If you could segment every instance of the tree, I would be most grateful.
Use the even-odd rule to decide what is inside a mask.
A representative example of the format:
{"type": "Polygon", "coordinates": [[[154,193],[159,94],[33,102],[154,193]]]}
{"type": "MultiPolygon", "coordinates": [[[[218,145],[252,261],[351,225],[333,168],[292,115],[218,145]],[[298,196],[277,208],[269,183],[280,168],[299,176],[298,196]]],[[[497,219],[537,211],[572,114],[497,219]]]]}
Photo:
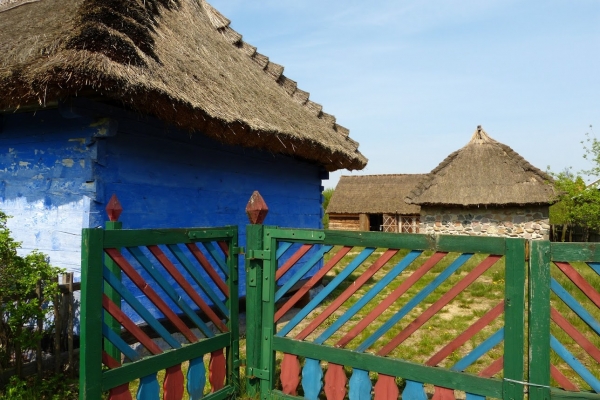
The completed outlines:
{"type": "Polygon", "coordinates": [[[323,197],[323,201],[322,205],[324,213],[322,223],[323,221],[323,225],[324,229],[328,229],[329,221],[329,216],[326,212],[328,205],[332,195],[333,195],[334,189],[332,188],[326,188],[322,193],[323,197]]]}
{"type": "Polygon", "coordinates": [[[583,158],[592,162],[592,167],[588,170],[583,170],[575,175],[569,168],[557,174],[549,171],[555,181],[555,186],[559,193],[558,203],[551,208],[551,218],[553,223],[563,223],[563,234],[562,241],[565,240],[566,225],[579,226],[583,229],[584,236],[583,240],[587,242],[590,231],[600,231],[600,190],[598,186],[600,174],[600,141],[591,134],[586,132],[586,140],[582,142],[584,150],[583,158]],[[583,177],[596,178],[593,183],[587,185],[583,177]]]}

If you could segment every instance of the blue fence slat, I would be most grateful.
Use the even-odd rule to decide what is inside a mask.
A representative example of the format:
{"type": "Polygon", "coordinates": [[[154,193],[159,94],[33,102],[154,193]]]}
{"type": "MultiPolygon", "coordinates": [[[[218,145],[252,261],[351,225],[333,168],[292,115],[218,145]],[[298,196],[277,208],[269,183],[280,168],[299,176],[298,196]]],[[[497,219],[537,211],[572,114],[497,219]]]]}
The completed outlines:
{"type": "Polygon", "coordinates": [[[406,315],[424,299],[439,286],[459,268],[474,255],[472,253],[464,253],[455,259],[449,266],[424,288],[403,307],[395,314],[362,343],[357,347],[356,351],[363,352],[373,344],[390,329],[394,326],[406,315]]]}
{"type": "Polygon", "coordinates": [[[304,263],[301,268],[297,270],[291,278],[276,292],[275,297],[275,301],[277,301],[287,293],[292,287],[296,283],[312,268],[322,259],[324,254],[328,252],[334,246],[324,245],[304,263]]]}
{"type": "Polygon", "coordinates": [[[140,378],[140,384],[137,393],[137,400],[159,400],[160,392],[159,384],[157,378],[156,374],[155,374],[140,378]]]}
{"type": "Polygon", "coordinates": [[[134,361],[140,358],[140,357],[121,337],[105,324],[103,322],[102,329],[102,333],[104,337],[108,340],[122,353],[131,361],[134,361]]]}
{"type": "Polygon", "coordinates": [[[290,248],[294,243],[292,242],[278,242],[278,247],[276,253],[276,259],[279,260],[290,248]]]}
{"type": "Polygon", "coordinates": [[[151,314],[126,288],[110,271],[105,265],[103,268],[103,274],[104,280],[110,284],[117,292],[141,318],[173,348],[180,348],[181,346],[179,342],[173,338],[169,332],[151,314]]]}
{"type": "Polygon", "coordinates": [[[200,287],[212,301],[215,306],[227,317],[229,317],[229,313],[226,307],[218,296],[207,283],[205,278],[202,277],[197,269],[192,264],[177,244],[167,245],[167,246],[170,251],[177,259],[200,287]]]}
{"type": "Polygon", "coordinates": [[[222,257],[222,253],[216,249],[212,242],[203,242],[202,244],[206,250],[207,250],[211,257],[218,265],[221,269],[225,276],[229,276],[229,269],[227,265],[226,260],[222,257]]]}
{"type": "Polygon", "coordinates": [[[349,381],[349,400],[370,400],[371,398],[372,383],[369,377],[368,371],[360,369],[355,368],[349,381]]]}
{"type": "Polygon", "coordinates": [[[587,265],[590,266],[600,277],[600,263],[594,262],[588,262],[587,265]]]}
{"type": "Polygon", "coordinates": [[[320,292],[301,310],[277,333],[277,336],[284,336],[288,333],[300,322],[315,308],[339,285],[374,252],[375,248],[366,248],[355,258],[320,292]]]}
{"type": "Polygon", "coordinates": [[[420,250],[413,250],[404,257],[393,269],[388,272],[384,278],[379,281],[357,302],[353,305],[327,329],[313,342],[317,344],[321,344],[337,331],[338,329],[350,319],[382,290],[390,283],[423,252],[420,250]]]}
{"type": "Polygon", "coordinates": [[[139,248],[136,247],[128,248],[127,249],[142,266],[152,277],[156,282],[179,308],[186,314],[207,337],[212,337],[215,335],[202,320],[198,316],[184,300],[181,296],[179,296],[173,288],[142,252],[139,248]]]}
{"type": "Polygon", "coordinates": [[[500,343],[504,338],[504,328],[501,328],[475,348],[468,354],[457,362],[451,369],[455,371],[463,371],[467,368],[473,363],[494,347],[500,343]]]}
{"type": "Polygon", "coordinates": [[[319,360],[307,358],[305,362],[304,366],[302,370],[302,387],[304,391],[304,398],[311,400],[318,400],[322,387],[322,380],[323,374],[319,360]]]}
{"type": "Polygon", "coordinates": [[[189,366],[187,376],[187,389],[190,399],[191,400],[200,400],[203,396],[204,388],[206,384],[206,370],[204,364],[203,358],[199,357],[189,361],[189,366]]]}
{"type": "Polygon", "coordinates": [[[587,324],[596,332],[596,334],[600,335],[600,323],[569,293],[552,277],[551,284],[551,288],[553,292],[587,324]]]}
{"type": "Polygon", "coordinates": [[[428,397],[425,391],[423,383],[409,380],[406,380],[406,384],[404,389],[402,393],[402,400],[428,400],[428,397]]]}
{"type": "Polygon", "coordinates": [[[553,335],[551,335],[550,344],[551,348],[579,375],[595,392],[600,393],[600,382],[595,376],[591,374],[589,370],[564,347],[553,335]]]}

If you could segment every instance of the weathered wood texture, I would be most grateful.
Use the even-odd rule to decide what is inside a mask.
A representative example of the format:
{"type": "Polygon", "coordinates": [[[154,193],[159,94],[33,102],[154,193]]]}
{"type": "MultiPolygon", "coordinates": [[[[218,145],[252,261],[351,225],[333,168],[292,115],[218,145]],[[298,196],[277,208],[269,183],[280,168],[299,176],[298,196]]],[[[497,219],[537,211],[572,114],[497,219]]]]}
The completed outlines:
{"type": "Polygon", "coordinates": [[[359,214],[329,214],[329,229],[334,230],[339,230],[356,231],[360,230],[359,214]]]}

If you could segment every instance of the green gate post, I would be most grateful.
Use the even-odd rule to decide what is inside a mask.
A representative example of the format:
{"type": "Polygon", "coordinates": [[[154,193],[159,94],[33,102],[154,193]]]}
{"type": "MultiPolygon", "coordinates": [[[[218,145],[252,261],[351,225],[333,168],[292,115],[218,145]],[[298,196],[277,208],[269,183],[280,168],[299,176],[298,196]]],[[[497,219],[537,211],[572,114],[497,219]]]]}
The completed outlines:
{"type": "Polygon", "coordinates": [[[277,240],[271,237],[270,231],[277,228],[267,226],[264,231],[263,248],[263,255],[264,259],[263,266],[262,307],[262,323],[261,354],[260,358],[261,370],[263,377],[261,381],[261,399],[265,400],[269,399],[274,386],[275,368],[275,354],[273,350],[273,337],[276,333],[274,320],[275,310],[275,299],[277,259],[276,260],[277,240]]]}
{"type": "Polygon", "coordinates": [[[240,384],[240,376],[239,371],[240,365],[239,342],[239,320],[233,316],[239,316],[239,283],[238,256],[240,252],[238,245],[238,230],[237,226],[231,226],[232,235],[229,247],[228,268],[229,266],[229,278],[227,282],[230,295],[227,303],[227,307],[230,313],[230,317],[228,323],[228,327],[231,334],[231,343],[227,350],[226,358],[228,363],[229,378],[229,382],[236,386],[240,384]]]}
{"type": "Polygon", "coordinates": [[[525,349],[524,345],[525,335],[525,304],[526,274],[526,241],[522,239],[506,239],[505,280],[505,307],[504,368],[503,399],[520,400],[524,399],[524,390],[523,385],[524,377],[525,349]]]}
{"type": "Polygon", "coordinates": [[[529,386],[529,400],[550,400],[550,285],[551,243],[547,241],[532,241],[531,248],[529,279],[529,382],[533,385],[529,386]]]}
{"type": "Polygon", "coordinates": [[[263,324],[262,317],[263,269],[263,242],[264,228],[262,224],[268,212],[268,207],[259,193],[255,191],[250,198],[246,210],[250,223],[246,228],[246,253],[245,260],[246,282],[246,384],[248,396],[255,397],[260,391],[262,376],[259,371],[261,370],[262,328],[263,324]]]}
{"type": "MultiPolygon", "coordinates": [[[[118,199],[114,193],[106,206],[106,210],[109,220],[105,222],[105,229],[108,231],[122,229],[122,222],[118,221],[118,220],[123,209],[118,199]]],[[[121,324],[106,311],[104,311],[104,319],[108,327],[119,336],[121,332],[121,324]]],[[[110,285],[106,284],[104,287],[104,294],[115,304],[120,307],[121,303],[121,296],[110,285]]],[[[109,355],[118,361],[121,361],[121,353],[108,339],[104,339],[104,349],[109,355]]],[[[115,262],[106,255],[105,256],[105,264],[108,270],[120,281],[121,279],[121,270],[115,262]]]]}
{"type": "Polygon", "coordinates": [[[102,354],[102,301],[103,291],[102,287],[103,251],[104,231],[100,229],[84,229],[82,233],[81,319],[80,379],[80,400],[96,400],[101,398],[102,354]]]}

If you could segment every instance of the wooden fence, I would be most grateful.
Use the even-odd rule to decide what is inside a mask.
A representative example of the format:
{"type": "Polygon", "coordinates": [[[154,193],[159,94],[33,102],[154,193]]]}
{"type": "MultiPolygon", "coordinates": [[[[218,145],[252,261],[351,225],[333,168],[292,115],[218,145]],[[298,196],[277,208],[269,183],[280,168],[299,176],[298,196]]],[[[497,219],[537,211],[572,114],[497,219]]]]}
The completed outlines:
{"type": "MultiPolygon", "coordinates": [[[[35,375],[41,376],[47,371],[59,372],[63,370],[67,371],[70,375],[75,376],[79,359],[79,341],[74,332],[77,317],[76,313],[81,282],[74,282],[73,272],[57,277],[61,282],[59,286],[61,294],[53,302],[53,313],[50,326],[45,326],[45,322],[41,317],[36,321],[31,321],[30,325],[24,328],[39,332],[43,332],[42,339],[38,341],[33,348],[21,348],[14,346],[10,351],[10,364],[3,368],[0,364],[0,388],[8,383],[11,377],[16,375],[23,378],[35,375]]],[[[35,293],[31,293],[31,297],[44,298],[41,286],[39,286],[35,293]]]]}

